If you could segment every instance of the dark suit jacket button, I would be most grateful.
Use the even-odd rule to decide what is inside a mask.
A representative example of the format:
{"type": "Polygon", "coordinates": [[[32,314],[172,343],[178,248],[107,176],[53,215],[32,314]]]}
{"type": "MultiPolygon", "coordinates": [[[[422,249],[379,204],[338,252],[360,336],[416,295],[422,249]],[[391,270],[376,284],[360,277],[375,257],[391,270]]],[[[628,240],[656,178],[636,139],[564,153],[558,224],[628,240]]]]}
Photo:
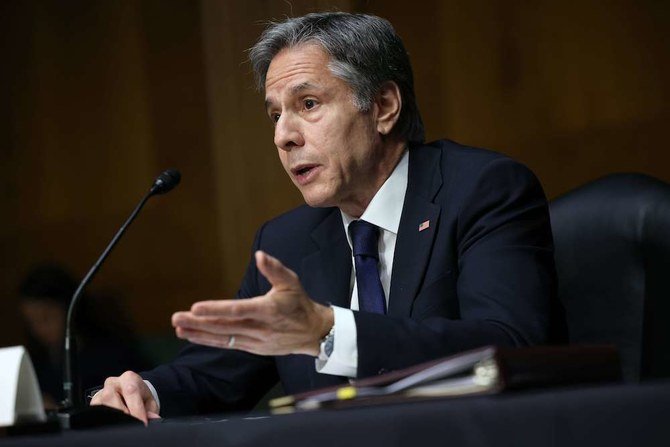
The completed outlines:
{"type": "Polygon", "coordinates": [[[384,368],[382,368],[378,371],[378,375],[380,375],[384,374],[388,372],[388,370],[384,368]]]}

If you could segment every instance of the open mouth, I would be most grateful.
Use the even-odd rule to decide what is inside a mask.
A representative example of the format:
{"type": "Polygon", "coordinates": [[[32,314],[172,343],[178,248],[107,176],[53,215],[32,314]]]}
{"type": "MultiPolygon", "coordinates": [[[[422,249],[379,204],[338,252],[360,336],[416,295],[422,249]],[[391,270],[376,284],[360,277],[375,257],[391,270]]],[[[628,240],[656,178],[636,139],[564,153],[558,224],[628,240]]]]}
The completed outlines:
{"type": "Polygon", "coordinates": [[[305,165],[301,165],[296,167],[291,170],[294,175],[296,176],[303,177],[310,173],[317,165],[315,164],[307,164],[305,165]]]}
{"type": "Polygon", "coordinates": [[[293,174],[297,181],[301,184],[308,182],[311,178],[313,173],[316,172],[319,165],[315,164],[303,164],[295,167],[291,169],[292,174],[293,174]]]}

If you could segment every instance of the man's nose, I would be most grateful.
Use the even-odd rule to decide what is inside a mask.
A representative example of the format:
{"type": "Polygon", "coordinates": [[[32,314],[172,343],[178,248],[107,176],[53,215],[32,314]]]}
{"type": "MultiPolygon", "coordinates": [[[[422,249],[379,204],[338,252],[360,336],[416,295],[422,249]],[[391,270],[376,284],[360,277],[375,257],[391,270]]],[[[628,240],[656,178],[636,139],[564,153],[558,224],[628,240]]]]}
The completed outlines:
{"type": "Polygon", "coordinates": [[[289,151],[296,147],[302,146],[304,143],[304,139],[299,125],[296,121],[296,118],[288,114],[282,114],[279,118],[275,125],[274,140],[275,145],[280,149],[287,151],[289,151]]]}

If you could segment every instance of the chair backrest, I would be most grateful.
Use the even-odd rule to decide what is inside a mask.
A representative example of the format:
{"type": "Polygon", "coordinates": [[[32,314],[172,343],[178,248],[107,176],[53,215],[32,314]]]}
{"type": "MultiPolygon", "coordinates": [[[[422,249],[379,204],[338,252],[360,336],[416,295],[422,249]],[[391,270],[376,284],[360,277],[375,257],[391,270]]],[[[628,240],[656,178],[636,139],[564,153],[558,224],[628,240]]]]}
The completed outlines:
{"type": "Polygon", "coordinates": [[[550,207],[559,285],[559,298],[565,310],[569,341],[573,343],[615,343],[619,349],[624,379],[633,381],[654,377],[670,377],[670,185],[648,176],[639,174],[613,174],[576,189],[552,201],[550,207]]]}

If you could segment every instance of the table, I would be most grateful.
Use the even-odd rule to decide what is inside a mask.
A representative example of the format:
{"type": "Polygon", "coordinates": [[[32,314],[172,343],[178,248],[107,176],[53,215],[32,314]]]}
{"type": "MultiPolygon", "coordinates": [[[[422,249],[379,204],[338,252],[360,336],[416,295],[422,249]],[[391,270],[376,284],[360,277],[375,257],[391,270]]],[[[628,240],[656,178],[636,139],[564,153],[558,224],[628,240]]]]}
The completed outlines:
{"type": "Polygon", "coordinates": [[[181,447],[202,446],[344,446],[349,447],[446,445],[450,447],[461,446],[589,446],[670,446],[670,380],[641,384],[626,384],[581,388],[566,388],[538,391],[514,392],[497,395],[436,400],[340,410],[326,410],[277,416],[258,414],[251,418],[235,415],[201,419],[180,419],[151,424],[147,427],[118,427],[84,431],[71,431],[58,434],[0,439],[0,447],[61,446],[177,446],[181,447]]]}

